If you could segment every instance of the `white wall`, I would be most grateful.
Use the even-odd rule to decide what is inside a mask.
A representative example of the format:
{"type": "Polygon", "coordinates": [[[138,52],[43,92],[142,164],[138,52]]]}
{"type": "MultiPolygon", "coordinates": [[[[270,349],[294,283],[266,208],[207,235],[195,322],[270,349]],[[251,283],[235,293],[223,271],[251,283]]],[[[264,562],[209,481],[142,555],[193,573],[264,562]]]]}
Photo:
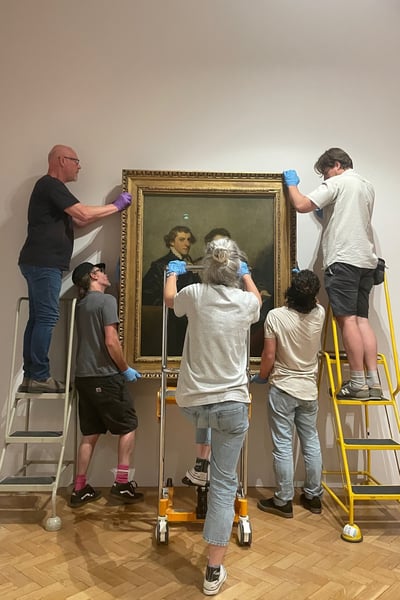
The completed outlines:
{"type": "MultiPolygon", "coordinates": [[[[1,397],[6,400],[10,370],[14,312],[17,298],[27,292],[17,266],[18,253],[25,238],[27,205],[34,181],[47,170],[46,155],[55,142],[74,146],[83,164],[79,179],[70,189],[85,203],[96,204],[112,200],[120,183],[122,168],[137,169],[276,172],[295,167],[301,176],[301,190],[310,191],[319,181],[312,168],[317,157],[329,146],[342,146],[353,156],[355,167],[376,185],[374,225],[378,250],[388,263],[395,326],[398,334],[400,318],[395,286],[400,269],[397,259],[397,224],[400,214],[397,198],[399,76],[399,4],[394,0],[337,0],[334,4],[319,0],[167,0],[0,0],[0,67],[0,158],[2,197],[0,208],[0,241],[2,269],[0,376],[1,397]]],[[[157,384],[142,381],[132,387],[140,420],[136,457],[136,477],[141,485],[156,485],[158,468],[155,399],[157,384]]],[[[255,389],[250,437],[249,483],[273,485],[269,435],[265,427],[264,390],[255,389]]],[[[101,259],[113,268],[119,252],[119,220],[114,216],[100,226],[78,232],[71,269],[82,260],[101,259]]],[[[167,435],[167,474],[179,480],[192,456],[191,427],[177,414],[167,435]]],[[[311,215],[298,216],[298,260],[301,267],[312,267],[317,256],[319,229],[311,215]]],[[[109,471],[116,463],[115,440],[108,436],[101,442],[91,473],[92,483],[106,485],[112,480],[109,471]]],[[[381,290],[375,290],[371,315],[378,334],[380,350],[390,354],[387,325],[380,322],[384,305],[381,290]]],[[[329,443],[327,402],[322,400],[321,429],[323,447],[329,443]]],[[[70,276],[66,274],[62,291],[67,292],[71,286],[70,276]]]]}

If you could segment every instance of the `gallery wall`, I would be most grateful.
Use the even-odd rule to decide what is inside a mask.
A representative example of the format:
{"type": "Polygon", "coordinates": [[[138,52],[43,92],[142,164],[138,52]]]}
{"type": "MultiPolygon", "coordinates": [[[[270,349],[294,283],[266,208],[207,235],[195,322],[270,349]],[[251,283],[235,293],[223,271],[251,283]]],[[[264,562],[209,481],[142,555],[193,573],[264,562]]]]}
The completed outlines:
{"type": "MultiPolygon", "coordinates": [[[[320,182],[312,167],[318,156],[329,146],[342,146],[354,158],[355,168],[372,181],[377,192],[373,223],[378,253],[387,259],[395,331],[399,335],[400,313],[396,290],[400,274],[397,225],[400,215],[397,191],[399,119],[398,32],[400,6],[396,0],[339,0],[333,4],[319,0],[202,0],[35,0],[0,0],[0,82],[0,167],[1,171],[0,236],[2,287],[1,303],[0,392],[2,398],[0,440],[4,434],[5,404],[9,385],[16,300],[27,292],[17,265],[19,251],[25,239],[29,195],[36,180],[47,171],[47,151],[58,142],[76,148],[82,167],[78,181],[69,188],[85,204],[100,204],[112,201],[120,190],[122,169],[281,173],[286,168],[298,169],[301,191],[308,192],[320,182]]],[[[158,382],[142,381],[131,386],[140,420],[135,458],[136,478],[140,486],[157,485],[159,428],[154,411],[158,382]]],[[[106,261],[116,294],[115,270],[120,248],[120,217],[116,216],[77,232],[71,270],[83,260],[106,261]]],[[[271,446],[266,425],[265,388],[253,389],[253,414],[249,438],[249,484],[273,485],[271,446]]],[[[166,471],[179,482],[194,454],[192,427],[180,416],[177,407],[170,407],[171,423],[167,429],[166,471]]],[[[320,227],[313,215],[298,215],[298,265],[321,270],[319,247],[320,227]]],[[[90,473],[91,483],[108,486],[116,460],[116,440],[106,435],[99,445],[90,473]]],[[[370,316],[378,336],[380,351],[387,354],[392,374],[394,370],[382,289],[374,290],[370,316]]],[[[321,396],[320,429],[325,462],[333,463],[336,455],[331,431],[329,400],[321,396]]],[[[70,273],[64,273],[63,295],[73,294],[70,273]]],[[[390,463],[378,464],[385,478],[394,478],[390,463]]],[[[44,424],[58,409],[54,405],[42,409],[44,424]]],[[[51,348],[55,369],[62,340],[51,348]]],[[[303,467],[299,461],[296,477],[301,480],[303,467]]],[[[21,358],[18,354],[17,371],[21,375],[21,358]]]]}

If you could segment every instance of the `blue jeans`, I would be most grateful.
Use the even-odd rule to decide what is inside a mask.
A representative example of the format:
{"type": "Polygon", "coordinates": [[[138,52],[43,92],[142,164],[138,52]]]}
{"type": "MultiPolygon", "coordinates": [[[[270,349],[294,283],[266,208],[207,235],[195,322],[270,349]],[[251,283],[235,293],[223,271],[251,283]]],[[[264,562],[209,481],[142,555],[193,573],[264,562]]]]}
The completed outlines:
{"type": "Polygon", "coordinates": [[[234,503],[238,486],[237,475],[237,466],[242,446],[248,427],[248,404],[234,401],[199,406],[182,408],[183,413],[191,419],[197,428],[211,428],[210,486],[207,512],[203,532],[203,537],[208,544],[223,546],[229,545],[234,517],[234,503]]]}
{"type": "Polygon", "coordinates": [[[24,376],[36,380],[46,380],[50,375],[48,354],[53,330],[59,318],[59,298],[62,280],[62,271],[57,268],[43,267],[21,264],[20,269],[27,282],[29,301],[29,316],[25,331],[23,344],[24,376]]]}
{"type": "Polygon", "coordinates": [[[196,444],[210,445],[211,441],[211,432],[210,428],[196,428],[195,434],[195,438],[196,444]]]}
{"type": "Polygon", "coordinates": [[[305,465],[305,473],[304,492],[308,500],[315,496],[321,496],[323,491],[321,484],[322,468],[322,459],[319,439],[316,426],[318,409],[318,400],[300,400],[271,385],[269,392],[269,408],[268,413],[273,445],[273,463],[277,486],[275,497],[277,505],[282,505],[294,498],[293,439],[294,427],[296,428],[300,443],[305,465]]]}

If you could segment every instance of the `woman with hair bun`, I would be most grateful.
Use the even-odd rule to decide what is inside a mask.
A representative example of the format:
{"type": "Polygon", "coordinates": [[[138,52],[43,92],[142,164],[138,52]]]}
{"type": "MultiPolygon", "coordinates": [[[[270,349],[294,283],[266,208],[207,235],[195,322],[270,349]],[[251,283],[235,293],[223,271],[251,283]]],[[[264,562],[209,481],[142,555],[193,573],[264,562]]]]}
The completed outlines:
{"type": "Polygon", "coordinates": [[[248,427],[248,405],[250,401],[248,388],[247,365],[247,336],[250,325],[258,320],[261,298],[236,242],[228,238],[220,238],[208,244],[203,261],[202,282],[190,285],[177,292],[177,279],[187,271],[184,261],[171,261],[168,266],[164,296],[166,305],[174,310],[177,316],[187,316],[188,322],[176,392],[176,402],[197,428],[211,428],[210,484],[207,513],[202,536],[208,544],[208,561],[202,591],[206,595],[217,595],[227,576],[223,561],[230,538],[234,516],[234,502],[237,490],[237,466],[242,446],[248,427]]]}

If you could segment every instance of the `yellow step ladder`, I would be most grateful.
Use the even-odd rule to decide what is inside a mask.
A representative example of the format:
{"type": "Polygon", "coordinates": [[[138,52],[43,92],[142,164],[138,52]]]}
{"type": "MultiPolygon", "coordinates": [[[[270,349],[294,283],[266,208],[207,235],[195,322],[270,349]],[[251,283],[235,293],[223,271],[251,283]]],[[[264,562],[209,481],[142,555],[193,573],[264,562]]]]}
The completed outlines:
{"type": "Polygon", "coordinates": [[[396,380],[397,385],[393,386],[386,358],[383,354],[377,354],[378,370],[385,398],[378,400],[338,399],[336,395],[341,388],[343,380],[343,368],[349,367],[346,354],[340,350],[337,323],[329,306],[323,338],[323,350],[320,354],[320,364],[318,385],[320,394],[324,371],[327,375],[328,392],[332,402],[332,421],[338,454],[340,470],[323,470],[323,487],[348,516],[348,523],[344,526],[341,536],[343,540],[350,542],[361,542],[363,538],[360,528],[355,522],[355,503],[361,501],[400,501],[400,484],[383,484],[373,473],[373,467],[377,462],[373,457],[378,451],[390,453],[400,477],[400,467],[397,453],[400,449],[400,418],[396,398],[400,388],[400,381],[398,359],[387,280],[386,275],[383,283],[396,380]],[[371,437],[371,429],[377,422],[381,425],[380,429],[385,429],[385,437],[371,437]],[[329,331],[331,332],[333,349],[327,350],[327,340],[329,331]],[[337,477],[341,478],[342,488],[341,495],[337,477]],[[350,429],[351,437],[346,432],[350,429]]]}
{"type": "MultiPolygon", "coordinates": [[[[65,316],[66,336],[67,340],[65,374],[65,393],[41,393],[15,392],[16,368],[16,353],[22,333],[24,321],[23,317],[28,311],[28,298],[19,298],[16,311],[10,382],[7,404],[4,444],[0,454],[0,494],[6,493],[10,494],[17,493],[21,494],[51,492],[52,515],[45,521],[44,527],[48,531],[58,531],[62,525],[61,519],[56,513],[56,497],[61,475],[70,466],[74,472],[76,461],[76,439],[74,442],[72,459],[66,458],[66,446],[73,409],[76,405],[76,395],[74,387],[70,383],[74,330],[76,299],[61,299],[61,317],[65,316]],[[52,430],[38,428],[36,424],[50,404],[58,403],[55,419],[56,425],[52,430]],[[13,469],[14,475],[3,475],[3,471],[13,469]]],[[[64,319],[61,319],[54,333],[64,325],[64,319]]]]}

